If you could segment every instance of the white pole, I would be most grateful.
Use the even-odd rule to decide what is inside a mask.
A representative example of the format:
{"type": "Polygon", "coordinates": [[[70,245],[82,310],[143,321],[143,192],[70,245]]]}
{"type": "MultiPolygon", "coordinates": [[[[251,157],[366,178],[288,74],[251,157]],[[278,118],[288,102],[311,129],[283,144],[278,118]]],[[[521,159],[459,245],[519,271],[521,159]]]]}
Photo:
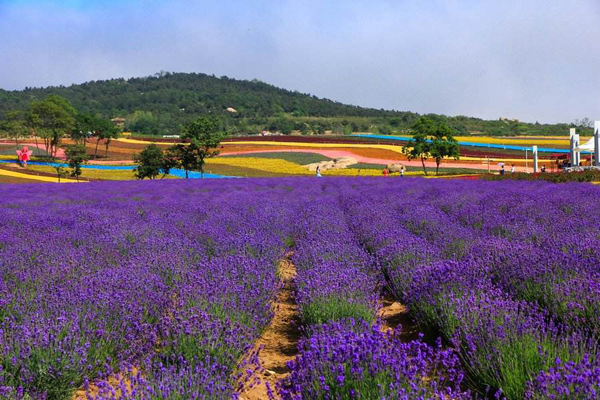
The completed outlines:
{"type": "Polygon", "coordinates": [[[533,154],[533,167],[534,171],[532,172],[537,173],[538,171],[538,150],[537,145],[534,145],[532,150],[533,154]]]}
{"type": "MultiPolygon", "coordinates": [[[[575,150],[574,152],[575,162],[575,166],[579,166],[580,165],[580,161],[581,155],[580,150],[575,150]]],[[[580,138],[579,134],[575,134],[573,139],[574,143],[574,147],[577,149],[579,147],[580,143],[580,138]]]]}
{"type": "Polygon", "coordinates": [[[575,167],[576,165],[575,147],[575,143],[574,138],[576,134],[576,129],[571,127],[570,132],[570,161],[571,167],[575,167]]]}
{"type": "Polygon", "coordinates": [[[600,167],[600,121],[595,121],[594,126],[594,166],[599,167],[600,167]]]}

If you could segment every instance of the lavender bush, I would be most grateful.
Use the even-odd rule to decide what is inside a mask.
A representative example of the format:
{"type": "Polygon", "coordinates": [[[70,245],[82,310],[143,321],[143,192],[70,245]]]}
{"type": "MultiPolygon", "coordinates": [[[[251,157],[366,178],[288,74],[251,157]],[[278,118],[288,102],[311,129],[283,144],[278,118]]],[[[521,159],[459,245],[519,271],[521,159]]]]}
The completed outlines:
{"type": "Polygon", "coordinates": [[[597,351],[600,335],[600,240],[595,225],[600,219],[600,188],[585,184],[552,185],[541,182],[432,181],[417,179],[339,179],[253,179],[222,182],[111,182],[80,185],[0,186],[0,395],[10,398],[67,399],[80,387],[100,387],[102,398],[235,398],[239,382],[256,378],[248,360],[250,349],[272,317],[271,303],[281,286],[276,272],[279,260],[290,250],[297,269],[297,298],[305,335],[288,381],[278,389],[288,398],[313,397],[461,398],[478,395],[465,392],[465,385],[485,396],[486,391],[510,398],[595,398],[600,382],[597,351]],[[405,304],[423,331],[444,338],[442,349],[422,342],[405,343],[377,331],[376,309],[383,287],[405,304]],[[113,388],[114,375],[129,370],[130,387],[113,388]]]}
{"type": "Polygon", "coordinates": [[[407,343],[402,342],[397,335],[382,333],[378,326],[371,326],[365,322],[344,321],[346,322],[332,322],[322,325],[300,343],[300,354],[291,364],[291,373],[289,378],[280,384],[280,393],[284,399],[394,399],[439,398],[471,399],[473,395],[462,390],[460,386],[463,376],[458,359],[450,350],[435,349],[418,340],[407,343]]]}

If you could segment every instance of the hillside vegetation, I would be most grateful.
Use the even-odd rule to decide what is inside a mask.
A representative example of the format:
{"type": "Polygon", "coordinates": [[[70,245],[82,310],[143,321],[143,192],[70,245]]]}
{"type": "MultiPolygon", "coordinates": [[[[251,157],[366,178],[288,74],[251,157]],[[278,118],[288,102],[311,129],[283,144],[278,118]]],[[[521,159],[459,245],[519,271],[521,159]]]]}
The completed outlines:
{"type": "MultiPolygon", "coordinates": [[[[420,115],[416,113],[359,107],[276,87],[257,80],[247,81],[196,73],[176,73],[162,72],[150,77],[96,81],[73,85],[43,88],[27,88],[21,91],[10,91],[0,90],[0,119],[12,110],[25,110],[31,101],[42,99],[49,95],[54,94],[68,99],[77,110],[108,118],[121,117],[126,118],[126,128],[135,132],[150,134],[178,134],[182,126],[201,115],[210,113],[220,115],[234,134],[258,133],[264,129],[288,134],[295,130],[305,134],[322,134],[328,131],[338,134],[365,131],[386,134],[406,134],[420,115]]],[[[429,113],[430,118],[444,121],[459,134],[481,133],[490,135],[555,134],[567,134],[571,124],[531,124],[514,121],[486,120],[462,116],[449,117],[429,113]]]]}

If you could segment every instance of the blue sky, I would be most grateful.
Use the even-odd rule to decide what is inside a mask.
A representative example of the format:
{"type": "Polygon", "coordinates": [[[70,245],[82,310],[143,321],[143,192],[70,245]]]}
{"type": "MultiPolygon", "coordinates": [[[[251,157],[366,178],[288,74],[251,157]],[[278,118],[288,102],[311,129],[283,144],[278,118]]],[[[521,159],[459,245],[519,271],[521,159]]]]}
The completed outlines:
{"type": "Polygon", "coordinates": [[[494,119],[502,116],[540,122],[570,122],[577,118],[600,119],[600,52],[600,0],[480,0],[277,1],[184,1],[106,0],[102,1],[0,0],[0,89],[21,89],[27,86],[67,85],[92,80],[150,75],[161,70],[184,72],[201,72],[244,79],[256,78],[283,87],[362,106],[472,116],[494,119]]]}

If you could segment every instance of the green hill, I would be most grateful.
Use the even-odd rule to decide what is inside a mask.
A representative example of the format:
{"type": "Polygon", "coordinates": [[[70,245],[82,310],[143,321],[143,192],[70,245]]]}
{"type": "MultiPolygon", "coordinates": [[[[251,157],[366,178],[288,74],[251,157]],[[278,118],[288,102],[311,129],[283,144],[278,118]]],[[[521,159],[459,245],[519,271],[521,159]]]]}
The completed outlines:
{"type": "MultiPolygon", "coordinates": [[[[323,133],[328,130],[339,134],[360,131],[368,131],[380,133],[405,133],[419,115],[415,113],[359,107],[280,88],[257,80],[247,81],[196,73],[174,73],[162,72],[150,77],[93,81],[77,85],[40,88],[27,88],[21,91],[10,91],[0,90],[0,117],[12,110],[27,108],[30,101],[43,98],[53,93],[68,99],[78,111],[101,115],[106,118],[123,117],[127,119],[127,128],[143,133],[156,134],[167,134],[178,133],[182,125],[203,114],[211,113],[220,115],[229,129],[236,133],[256,133],[264,129],[277,130],[286,134],[296,130],[306,133],[323,133]]],[[[430,114],[432,118],[443,119],[460,133],[480,132],[494,135],[529,134],[566,134],[568,124],[557,125],[525,124],[516,122],[490,121],[467,117],[452,117],[430,114]]]]}

